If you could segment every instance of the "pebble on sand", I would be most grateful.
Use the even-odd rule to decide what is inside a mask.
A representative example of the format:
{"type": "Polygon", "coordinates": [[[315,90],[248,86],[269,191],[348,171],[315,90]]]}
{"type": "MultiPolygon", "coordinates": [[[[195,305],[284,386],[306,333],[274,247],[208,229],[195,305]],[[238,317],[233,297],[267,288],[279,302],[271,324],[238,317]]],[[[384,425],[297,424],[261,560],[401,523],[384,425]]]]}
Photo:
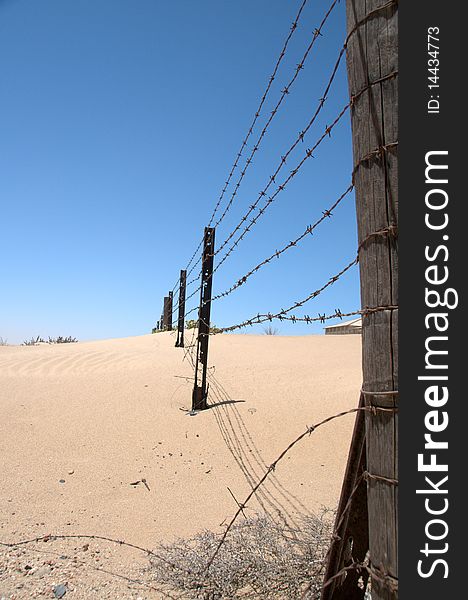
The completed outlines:
{"type": "Polygon", "coordinates": [[[54,596],[59,599],[66,595],[67,589],[66,585],[62,584],[58,584],[60,585],[55,586],[53,590],[54,596]]]}

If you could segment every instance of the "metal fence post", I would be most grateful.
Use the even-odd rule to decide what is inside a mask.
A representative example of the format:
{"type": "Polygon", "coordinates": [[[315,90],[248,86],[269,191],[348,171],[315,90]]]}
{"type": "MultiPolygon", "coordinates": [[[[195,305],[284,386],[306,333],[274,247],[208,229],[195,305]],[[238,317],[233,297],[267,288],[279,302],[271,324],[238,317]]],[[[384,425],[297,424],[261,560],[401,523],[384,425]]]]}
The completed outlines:
{"type": "Polygon", "coordinates": [[[177,347],[184,347],[184,339],[185,317],[185,308],[186,286],[186,270],[181,270],[180,273],[179,299],[178,308],[178,322],[177,339],[175,345],[177,347]]]}
{"type": "Polygon", "coordinates": [[[208,388],[206,380],[207,374],[208,349],[210,329],[210,315],[211,305],[214,252],[215,228],[205,227],[202,263],[202,274],[199,311],[198,326],[197,351],[195,367],[195,379],[192,397],[192,410],[202,410],[207,408],[207,400],[208,388]],[[201,385],[199,385],[200,379],[200,374],[201,376],[201,385]],[[200,363],[201,365],[201,374],[200,373],[200,363]]]}
{"type": "Polygon", "coordinates": [[[167,303],[167,326],[166,326],[168,331],[172,331],[173,327],[172,326],[173,304],[173,293],[174,292],[170,291],[169,292],[167,303]]]}
{"type": "Polygon", "coordinates": [[[170,299],[166,296],[163,301],[163,305],[162,324],[162,331],[166,331],[168,327],[168,300],[170,299]]]}

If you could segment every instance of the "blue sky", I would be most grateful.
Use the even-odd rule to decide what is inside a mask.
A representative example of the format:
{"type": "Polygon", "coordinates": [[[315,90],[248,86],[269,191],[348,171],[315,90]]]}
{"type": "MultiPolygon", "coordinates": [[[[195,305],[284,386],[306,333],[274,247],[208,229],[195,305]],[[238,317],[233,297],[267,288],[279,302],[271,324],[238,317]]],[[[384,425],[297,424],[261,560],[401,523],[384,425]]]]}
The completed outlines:
{"type": "MultiPolygon", "coordinates": [[[[82,340],[137,335],[149,332],[161,313],[162,299],[172,287],[199,242],[266,85],[300,2],[279,0],[198,1],[118,0],[0,0],[0,195],[2,208],[0,336],[15,344],[34,335],[72,335],[82,340]]],[[[225,289],[257,263],[295,237],[318,218],[349,185],[352,167],[350,121],[348,113],[242,242],[214,277],[214,294],[225,289]]],[[[212,322],[225,327],[261,312],[280,310],[308,295],[354,258],[356,250],[354,199],[351,194],[314,235],[254,276],[227,298],[212,304],[212,322]]],[[[273,122],[229,212],[216,232],[218,246],[254,201],[285,152],[314,113],[345,37],[344,3],[337,4],[295,84],[273,122]]],[[[331,3],[309,0],[260,118],[257,135],[331,3]]],[[[302,315],[360,308],[357,267],[295,314],[302,315]]],[[[348,101],[344,59],[319,119],[287,163],[285,177],[348,101]]],[[[278,323],[281,334],[319,333],[323,327],[278,323]]],[[[262,332],[262,325],[247,332],[262,332]]]]}

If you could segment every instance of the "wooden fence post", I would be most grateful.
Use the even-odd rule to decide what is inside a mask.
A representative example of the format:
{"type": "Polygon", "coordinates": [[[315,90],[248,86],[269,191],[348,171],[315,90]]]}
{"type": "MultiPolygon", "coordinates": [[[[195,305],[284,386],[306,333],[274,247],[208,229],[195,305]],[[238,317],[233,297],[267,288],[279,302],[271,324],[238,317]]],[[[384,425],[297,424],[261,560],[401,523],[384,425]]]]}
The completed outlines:
{"type": "MultiPolygon", "coordinates": [[[[328,552],[324,583],[328,582],[326,587],[322,589],[321,600],[364,600],[368,576],[368,572],[348,571],[345,576],[332,578],[355,561],[363,563],[369,548],[367,493],[366,483],[363,475],[366,469],[365,423],[364,412],[357,412],[348,460],[334,527],[334,535],[328,552]]],[[[364,400],[361,395],[360,407],[364,406],[364,400]]]]}
{"type": "Polygon", "coordinates": [[[175,345],[177,347],[184,347],[184,339],[185,317],[185,308],[186,286],[186,270],[181,270],[180,273],[179,299],[178,306],[178,324],[177,339],[175,345]]]}
{"type": "MultiPolygon", "coordinates": [[[[350,35],[347,51],[347,67],[350,93],[356,203],[358,229],[361,290],[361,301],[364,312],[368,307],[397,306],[398,302],[398,262],[396,236],[398,203],[397,197],[398,90],[398,3],[385,0],[346,0],[347,18],[347,30],[350,35]]],[[[367,407],[374,406],[388,410],[366,411],[365,420],[369,541],[372,600],[395,600],[397,596],[397,506],[398,450],[397,430],[398,364],[397,310],[388,309],[363,315],[362,340],[363,374],[363,397],[367,407]]]]}
{"type": "Polygon", "coordinates": [[[197,353],[195,367],[195,379],[192,397],[192,410],[203,410],[207,408],[207,399],[208,389],[206,380],[207,376],[208,348],[210,329],[210,316],[213,272],[215,229],[210,227],[205,227],[202,263],[202,274],[198,326],[197,353]],[[200,376],[199,371],[199,362],[202,366],[201,379],[201,385],[199,385],[200,376]]]}

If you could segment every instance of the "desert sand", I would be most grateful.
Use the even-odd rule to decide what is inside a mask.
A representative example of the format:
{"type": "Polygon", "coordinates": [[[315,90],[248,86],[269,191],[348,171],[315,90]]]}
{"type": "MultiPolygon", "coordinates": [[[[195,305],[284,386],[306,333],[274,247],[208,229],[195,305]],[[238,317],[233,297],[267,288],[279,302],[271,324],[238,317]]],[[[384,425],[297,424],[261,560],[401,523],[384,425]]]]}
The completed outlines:
{"type": "MultiPolygon", "coordinates": [[[[210,403],[218,405],[194,416],[190,415],[193,370],[182,349],[174,348],[175,334],[161,333],[152,335],[72,344],[0,347],[0,458],[1,480],[0,505],[0,542],[10,542],[47,534],[87,534],[107,536],[150,548],[206,528],[219,532],[238,507],[228,489],[241,502],[268,466],[289,443],[307,427],[332,414],[357,406],[361,381],[361,340],[359,335],[294,337],[257,335],[216,335],[210,341],[210,403]]],[[[36,543],[15,548],[0,548],[0,598],[54,598],[53,586],[67,583],[66,598],[163,598],[156,592],[121,576],[142,581],[146,557],[138,551],[98,540],[72,539],[36,543]]],[[[278,514],[293,522],[301,514],[337,505],[355,415],[348,415],[322,427],[293,448],[245,511],[278,514]]]]}

